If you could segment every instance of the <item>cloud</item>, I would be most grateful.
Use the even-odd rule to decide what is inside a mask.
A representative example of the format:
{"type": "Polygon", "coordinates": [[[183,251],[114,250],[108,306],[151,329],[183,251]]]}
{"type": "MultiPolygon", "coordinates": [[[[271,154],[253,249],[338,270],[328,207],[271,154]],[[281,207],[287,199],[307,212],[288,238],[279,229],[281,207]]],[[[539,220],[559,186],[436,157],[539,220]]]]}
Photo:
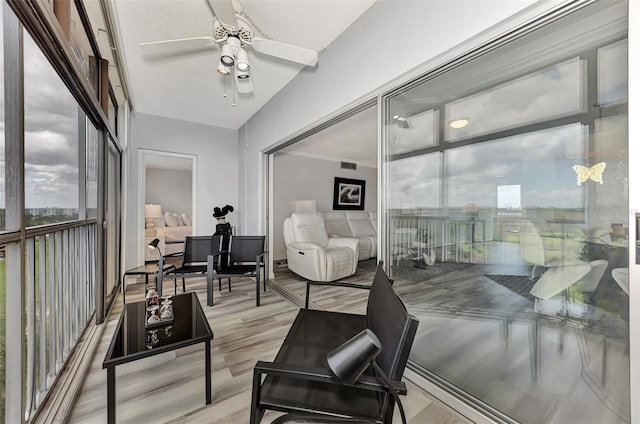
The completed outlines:
{"type": "MultiPolygon", "coordinates": [[[[479,207],[496,207],[498,186],[520,185],[521,203],[526,206],[574,208],[583,206],[582,190],[576,183],[576,176],[571,166],[580,162],[584,131],[580,123],[567,126],[520,135],[503,139],[446,150],[444,154],[445,202],[446,207],[463,207],[472,202],[479,207]]],[[[442,153],[436,152],[393,161],[390,165],[391,208],[440,207],[440,179],[441,171],[440,160],[442,153]]]]}

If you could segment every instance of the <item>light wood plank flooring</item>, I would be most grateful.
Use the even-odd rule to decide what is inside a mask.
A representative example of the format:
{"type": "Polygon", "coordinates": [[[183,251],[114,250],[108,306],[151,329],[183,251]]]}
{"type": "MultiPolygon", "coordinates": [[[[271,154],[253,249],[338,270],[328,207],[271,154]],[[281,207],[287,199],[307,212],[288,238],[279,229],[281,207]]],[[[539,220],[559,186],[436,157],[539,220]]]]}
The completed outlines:
{"type": "MultiPolygon", "coordinates": [[[[298,311],[298,303],[304,294],[304,283],[290,272],[278,272],[276,277],[283,281],[270,282],[267,292],[262,294],[262,306],[255,307],[255,286],[252,279],[233,279],[231,292],[215,290],[213,307],[206,307],[206,283],[204,278],[187,280],[187,289],[197,293],[215,335],[212,345],[213,375],[213,402],[209,406],[204,404],[204,383],[203,344],[145,359],[117,367],[117,415],[119,423],[248,423],[252,372],[255,362],[259,360],[272,360],[298,311]],[[275,290],[276,285],[285,289],[275,290]]],[[[98,349],[68,421],[72,423],[102,423],[106,421],[106,371],[102,369],[102,362],[122,308],[121,294],[110,314],[98,349]]],[[[469,422],[409,383],[409,393],[403,400],[409,422],[413,424],[460,424],[469,422]]],[[[314,288],[313,297],[314,307],[362,313],[365,307],[367,292],[326,287],[314,288]]],[[[375,263],[365,263],[349,281],[371,282],[375,263]]],[[[127,302],[143,300],[143,283],[127,286],[127,302]]],[[[268,423],[280,414],[268,412],[262,420],[268,423]]]]}

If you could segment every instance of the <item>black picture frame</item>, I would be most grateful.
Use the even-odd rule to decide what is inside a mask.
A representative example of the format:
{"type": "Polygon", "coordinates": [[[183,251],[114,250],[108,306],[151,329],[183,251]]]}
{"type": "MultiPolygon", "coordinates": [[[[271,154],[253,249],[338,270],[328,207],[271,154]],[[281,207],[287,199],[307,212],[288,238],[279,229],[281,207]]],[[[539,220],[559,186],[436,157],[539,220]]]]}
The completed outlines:
{"type": "Polygon", "coordinates": [[[364,210],[365,193],[366,185],[366,181],[362,180],[334,177],[333,210],[364,210]]]}

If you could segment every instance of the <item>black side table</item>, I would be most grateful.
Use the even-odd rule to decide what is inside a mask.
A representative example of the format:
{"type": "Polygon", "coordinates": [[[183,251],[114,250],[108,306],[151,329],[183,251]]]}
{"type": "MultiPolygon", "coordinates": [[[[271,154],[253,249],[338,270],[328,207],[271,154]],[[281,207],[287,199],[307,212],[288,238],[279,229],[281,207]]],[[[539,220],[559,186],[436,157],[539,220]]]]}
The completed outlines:
{"type": "Polygon", "coordinates": [[[205,405],[210,405],[212,401],[211,378],[211,343],[214,337],[213,332],[196,294],[191,292],[173,296],[174,320],[171,324],[149,329],[145,327],[146,309],[146,301],[134,302],[125,304],[103,362],[102,367],[107,370],[107,423],[116,423],[116,366],[196,344],[204,343],[205,392],[205,405]],[[167,327],[171,331],[164,331],[167,327]]]}
{"type": "Polygon", "coordinates": [[[126,303],[125,299],[126,289],[126,276],[130,276],[145,275],[145,294],[149,284],[149,276],[152,275],[156,278],[156,288],[158,291],[159,295],[162,295],[162,275],[170,271],[175,270],[175,265],[171,264],[162,263],[162,272],[160,278],[158,271],[160,266],[156,263],[150,263],[127,270],[124,274],[123,283],[123,303],[126,303]]]}

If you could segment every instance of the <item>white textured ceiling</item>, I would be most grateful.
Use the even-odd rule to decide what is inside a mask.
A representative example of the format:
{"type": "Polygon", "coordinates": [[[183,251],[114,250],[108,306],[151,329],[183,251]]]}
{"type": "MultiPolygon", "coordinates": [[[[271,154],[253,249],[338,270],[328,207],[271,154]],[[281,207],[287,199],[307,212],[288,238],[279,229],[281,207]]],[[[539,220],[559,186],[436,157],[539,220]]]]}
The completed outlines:
{"type": "MultiPolygon", "coordinates": [[[[252,69],[253,93],[238,95],[231,77],[223,77],[216,72],[220,51],[218,46],[202,51],[161,56],[144,54],[139,44],[145,42],[212,35],[213,13],[206,0],[117,0],[112,5],[120,34],[129,87],[135,111],[155,115],[233,129],[237,129],[295,77],[304,66],[259,54],[249,49],[249,57],[252,69]]],[[[372,4],[375,0],[242,0],[240,3],[245,17],[256,26],[258,36],[319,51],[331,48],[330,44],[372,4]]]]}

